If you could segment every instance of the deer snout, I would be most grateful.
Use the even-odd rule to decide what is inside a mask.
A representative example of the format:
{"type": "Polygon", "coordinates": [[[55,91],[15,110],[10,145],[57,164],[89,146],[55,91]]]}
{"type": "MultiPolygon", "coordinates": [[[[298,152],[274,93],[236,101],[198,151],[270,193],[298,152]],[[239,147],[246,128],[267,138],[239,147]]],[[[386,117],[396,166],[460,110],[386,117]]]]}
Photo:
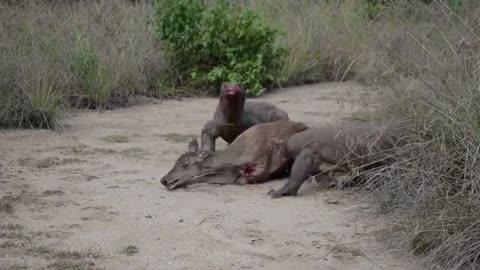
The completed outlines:
{"type": "Polygon", "coordinates": [[[162,185],[167,186],[168,183],[166,178],[164,177],[163,177],[160,182],[161,182],[162,185]]]}
{"type": "Polygon", "coordinates": [[[173,179],[169,178],[171,177],[164,176],[160,181],[163,186],[168,190],[173,190],[179,187],[180,186],[179,181],[180,183],[180,179],[177,178],[173,179]]]}
{"type": "Polygon", "coordinates": [[[162,185],[163,185],[168,188],[172,183],[173,181],[174,183],[175,179],[169,179],[169,177],[165,176],[163,177],[162,177],[161,181],[160,181],[162,185]]]}

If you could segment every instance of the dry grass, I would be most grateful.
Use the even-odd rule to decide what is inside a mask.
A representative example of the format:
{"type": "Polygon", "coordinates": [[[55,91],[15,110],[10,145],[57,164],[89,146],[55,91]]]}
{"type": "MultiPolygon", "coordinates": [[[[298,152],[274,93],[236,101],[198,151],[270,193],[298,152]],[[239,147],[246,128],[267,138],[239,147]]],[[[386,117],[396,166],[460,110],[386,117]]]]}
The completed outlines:
{"type": "MultiPolygon", "coordinates": [[[[41,258],[48,264],[48,269],[69,269],[73,270],[88,269],[95,269],[95,262],[100,256],[99,254],[88,251],[83,252],[53,249],[53,248],[36,244],[40,241],[39,237],[44,234],[40,232],[33,232],[26,230],[23,226],[16,224],[0,224],[0,252],[11,258],[22,258],[21,261],[30,256],[41,258]]],[[[31,269],[26,265],[17,265],[15,266],[10,266],[14,269],[31,269]]]]}
{"type": "MultiPolygon", "coordinates": [[[[422,254],[433,264],[439,264],[450,269],[473,269],[480,264],[480,176],[480,91],[480,30],[478,24],[480,5],[477,1],[461,1],[462,5],[456,5],[457,1],[435,1],[429,5],[411,4],[404,2],[385,8],[375,20],[368,20],[360,10],[361,1],[343,1],[342,5],[320,1],[258,1],[250,0],[245,2],[261,11],[270,23],[283,26],[286,35],[279,41],[288,44],[292,52],[284,69],[284,83],[298,83],[330,79],[341,80],[353,77],[378,86],[383,107],[379,115],[404,119],[410,124],[409,143],[397,149],[392,156],[388,156],[388,164],[367,172],[365,182],[359,182],[360,186],[369,190],[375,195],[382,210],[392,213],[401,223],[401,234],[405,244],[417,254],[422,254]]],[[[378,115],[368,115],[359,118],[378,119],[378,115]]]]}
{"type": "Polygon", "coordinates": [[[480,4],[470,1],[463,1],[464,8],[454,11],[441,1],[427,6],[417,5],[414,10],[407,5],[400,5],[385,11],[371,27],[370,45],[361,50],[364,67],[369,69],[361,75],[369,81],[383,84],[383,103],[382,114],[405,119],[410,124],[409,143],[396,149],[388,165],[369,171],[365,180],[361,184],[377,197],[382,210],[392,212],[405,230],[401,232],[405,242],[415,253],[425,255],[431,264],[439,264],[450,269],[476,269],[480,261],[480,217],[477,213],[480,209],[480,142],[479,73],[480,37],[477,27],[480,4]]]}
{"type": "Polygon", "coordinates": [[[292,0],[277,1],[273,0],[260,1],[256,0],[242,1],[263,15],[266,21],[284,31],[278,42],[291,50],[282,71],[282,77],[279,83],[283,85],[290,85],[323,81],[328,80],[342,80],[351,79],[355,72],[354,68],[362,55],[361,47],[366,45],[369,34],[369,20],[364,16],[363,5],[361,1],[346,0],[340,9],[338,3],[327,3],[327,1],[303,0],[296,1],[292,0]]]}
{"type": "Polygon", "coordinates": [[[26,251],[27,253],[34,256],[38,256],[46,259],[49,261],[48,266],[50,269],[67,270],[79,270],[96,269],[95,266],[94,260],[99,258],[99,255],[91,252],[65,251],[61,251],[57,250],[44,246],[35,246],[26,251]]]}
{"type": "Polygon", "coordinates": [[[124,254],[128,256],[132,256],[138,253],[139,251],[138,247],[134,245],[130,245],[122,249],[120,253],[124,254]]]}
{"type": "Polygon", "coordinates": [[[24,6],[19,5],[4,7],[0,6],[0,64],[0,93],[3,97],[0,104],[0,126],[50,128],[55,126],[62,111],[66,106],[97,108],[128,105],[133,95],[140,94],[154,96],[161,96],[159,85],[160,75],[165,73],[165,67],[162,60],[162,54],[154,37],[153,27],[150,22],[151,7],[143,3],[135,5],[128,1],[76,1],[66,2],[26,1],[24,6]]]}

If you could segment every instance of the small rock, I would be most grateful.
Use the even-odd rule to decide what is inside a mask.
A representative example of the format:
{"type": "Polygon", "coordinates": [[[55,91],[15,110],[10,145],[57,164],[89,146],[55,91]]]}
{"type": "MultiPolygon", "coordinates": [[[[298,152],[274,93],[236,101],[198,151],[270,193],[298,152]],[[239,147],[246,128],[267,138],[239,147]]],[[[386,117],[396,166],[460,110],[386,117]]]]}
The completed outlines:
{"type": "Polygon", "coordinates": [[[145,216],[145,218],[152,219],[153,218],[152,215],[149,215],[145,216]]]}
{"type": "Polygon", "coordinates": [[[183,223],[185,221],[183,219],[179,219],[179,223],[183,223]]]}
{"type": "Polygon", "coordinates": [[[89,175],[87,178],[87,181],[91,181],[95,179],[98,179],[99,177],[93,175],[89,175]]]}

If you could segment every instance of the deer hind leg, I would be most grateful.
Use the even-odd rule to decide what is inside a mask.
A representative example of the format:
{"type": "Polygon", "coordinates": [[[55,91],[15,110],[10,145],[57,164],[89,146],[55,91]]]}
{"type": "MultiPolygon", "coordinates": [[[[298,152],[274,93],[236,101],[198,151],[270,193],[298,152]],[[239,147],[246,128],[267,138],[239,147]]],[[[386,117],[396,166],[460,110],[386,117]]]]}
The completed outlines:
{"type": "Polygon", "coordinates": [[[314,170],[315,156],[311,149],[305,148],[300,153],[296,158],[292,166],[290,176],[286,184],[278,190],[271,190],[267,193],[273,198],[278,198],[284,196],[295,196],[301,186],[309,177],[314,170]]]}

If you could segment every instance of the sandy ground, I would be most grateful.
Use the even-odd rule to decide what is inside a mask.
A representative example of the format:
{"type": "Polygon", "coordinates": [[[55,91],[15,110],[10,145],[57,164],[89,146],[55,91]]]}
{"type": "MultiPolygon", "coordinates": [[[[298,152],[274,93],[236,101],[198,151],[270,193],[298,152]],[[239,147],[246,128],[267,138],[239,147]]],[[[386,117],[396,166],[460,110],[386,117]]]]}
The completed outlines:
{"type": "MultiPolygon", "coordinates": [[[[158,181],[170,169],[178,155],[185,150],[190,136],[198,136],[202,125],[212,116],[217,99],[206,99],[189,99],[165,101],[106,112],[75,112],[64,120],[65,128],[59,132],[42,130],[0,131],[0,269],[315,269],[326,270],[423,269],[414,259],[398,252],[387,251],[377,238],[388,223],[371,215],[370,207],[362,195],[350,190],[323,189],[306,183],[297,197],[289,197],[273,200],[265,194],[271,189],[280,187],[285,180],[250,186],[224,186],[200,185],[172,192],[166,191],[158,181]]],[[[291,119],[303,121],[311,125],[337,121],[351,112],[362,109],[359,97],[361,86],[351,83],[327,83],[280,90],[260,98],[274,103],[289,112],[291,119]]],[[[220,139],[217,144],[221,149],[225,144],[220,139]]]]}

